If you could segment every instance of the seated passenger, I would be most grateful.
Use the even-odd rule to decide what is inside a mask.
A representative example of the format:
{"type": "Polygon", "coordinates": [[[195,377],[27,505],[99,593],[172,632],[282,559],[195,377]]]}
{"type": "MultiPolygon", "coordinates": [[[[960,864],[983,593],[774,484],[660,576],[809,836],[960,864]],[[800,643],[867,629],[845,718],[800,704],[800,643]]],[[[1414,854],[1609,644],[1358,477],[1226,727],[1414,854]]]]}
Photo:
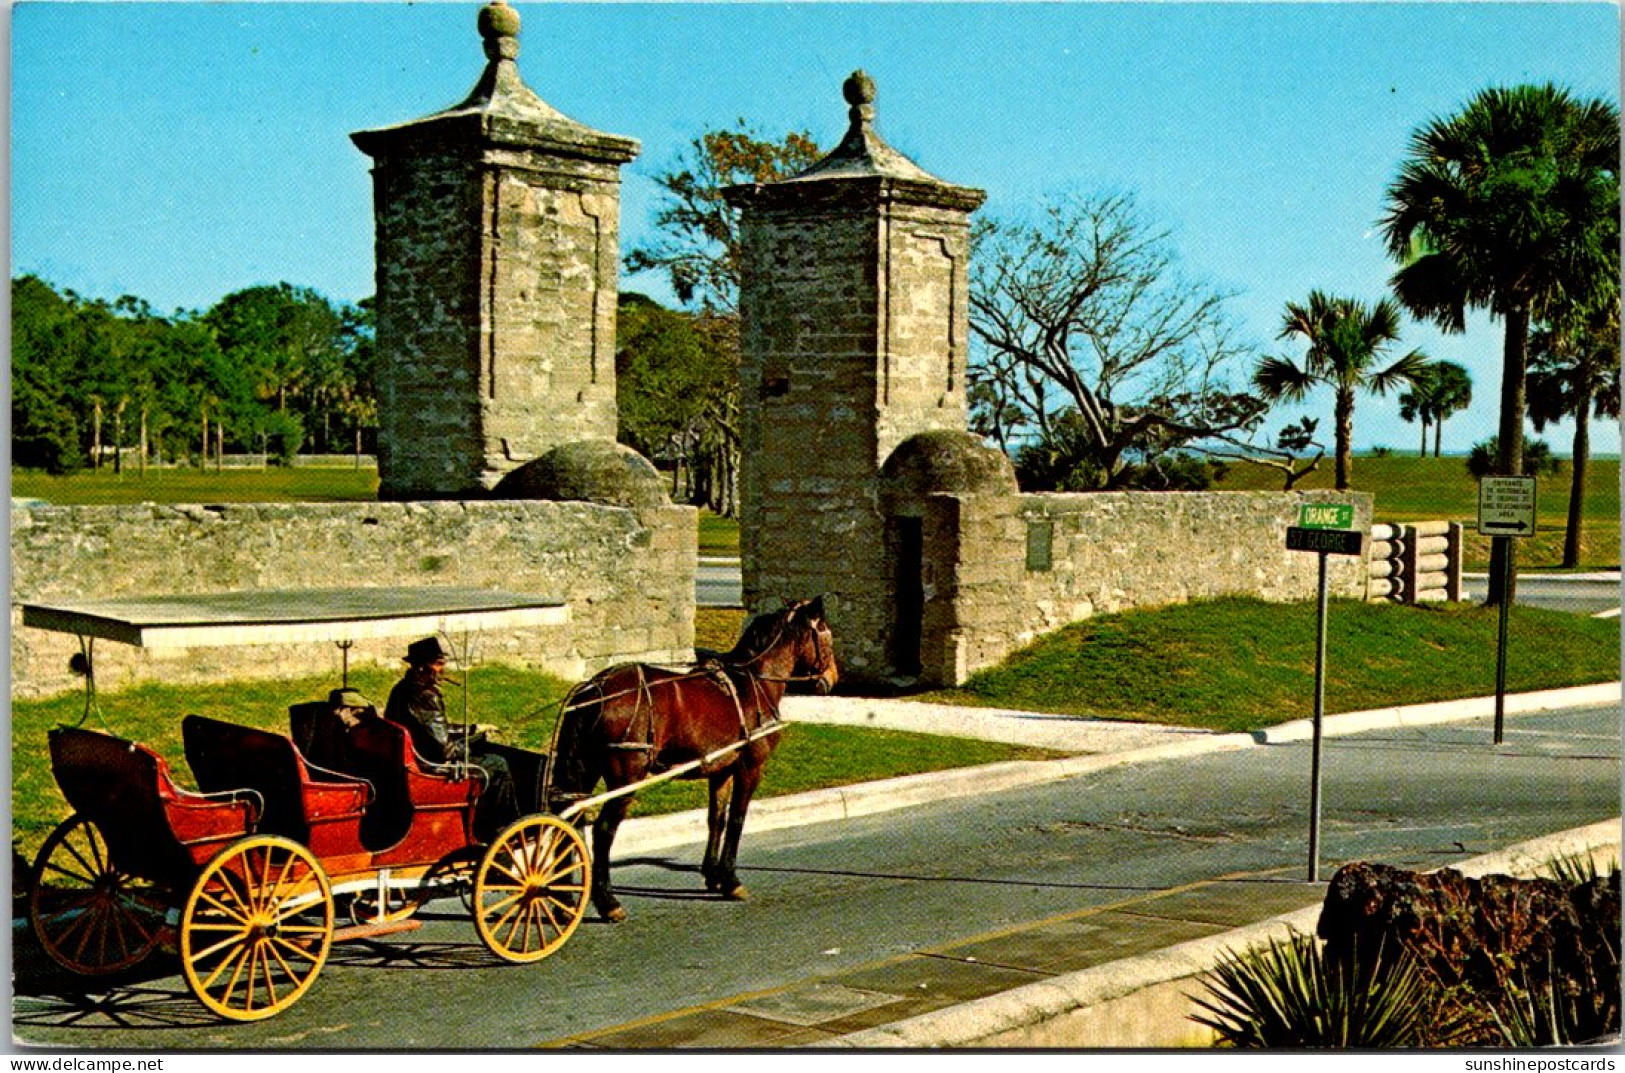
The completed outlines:
{"type": "Polygon", "coordinates": [[[371,701],[358,691],[351,689],[336,689],[331,691],[328,700],[333,714],[346,731],[355,728],[363,719],[379,717],[376,708],[371,701]]]}
{"type": "Polygon", "coordinates": [[[434,636],[411,643],[405,659],[409,666],[401,681],[391,690],[383,716],[408,729],[416,753],[433,763],[468,762],[485,772],[486,783],[476,810],[476,832],[482,839],[489,840],[519,816],[513,779],[505,758],[451,733],[440,686],[448,655],[434,636]]]}

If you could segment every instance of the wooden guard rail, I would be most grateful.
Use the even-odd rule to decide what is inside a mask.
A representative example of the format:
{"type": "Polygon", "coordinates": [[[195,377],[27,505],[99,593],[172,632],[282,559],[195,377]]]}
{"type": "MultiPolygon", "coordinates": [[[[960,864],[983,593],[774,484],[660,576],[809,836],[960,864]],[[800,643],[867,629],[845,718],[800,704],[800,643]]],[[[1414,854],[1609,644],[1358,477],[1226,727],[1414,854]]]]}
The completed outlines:
{"type": "Polygon", "coordinates": [[[1367,600],[1375,602],[1387,601],[1408,603],[1458,601],[1462,600],[1463,525],[1453,522],[1432,521],[1403,525],[1373,524],[1369,543],[1367,600]]]}

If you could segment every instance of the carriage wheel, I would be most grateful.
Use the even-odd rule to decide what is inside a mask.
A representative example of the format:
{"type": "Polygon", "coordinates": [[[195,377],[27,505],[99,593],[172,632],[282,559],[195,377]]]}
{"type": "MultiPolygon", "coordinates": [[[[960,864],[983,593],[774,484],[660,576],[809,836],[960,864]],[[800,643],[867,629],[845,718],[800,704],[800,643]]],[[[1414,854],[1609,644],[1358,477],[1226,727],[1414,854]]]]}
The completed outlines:
{"type": "Polygon", "coordinates": [[[585,914],[590,886],[590,860],[585,842],[574,827],[549,815],[531,815],[512,824],[493,841],[475,873],[473,917],[480,937],[491,952],[510,962],[534,962],[555,951],[569,938],[585,914]]]}
{"type": "Polygon", "coordinates": [[[102,975],[126,969],[144,960],[159,945],[167,906],[159,887],[119,869],[112,861],[104,836],[91,821],[77,814],[54,829],[34,861],[28,911],[34,933],[52,961],[80,975],[102,975]]]}
{"type": "Polygon", "coordinates": [[[296,1002],[316,979],[331,947],[334,923],[334,904],[327,878],[308,850],[286,838],[256,835],[233,844],[210,861],[192,889],[181,919],[180,953],[187,983],[198,1000],[215,1013],[232,1020],[253,1021],[273,1016],[296,1002]]]}

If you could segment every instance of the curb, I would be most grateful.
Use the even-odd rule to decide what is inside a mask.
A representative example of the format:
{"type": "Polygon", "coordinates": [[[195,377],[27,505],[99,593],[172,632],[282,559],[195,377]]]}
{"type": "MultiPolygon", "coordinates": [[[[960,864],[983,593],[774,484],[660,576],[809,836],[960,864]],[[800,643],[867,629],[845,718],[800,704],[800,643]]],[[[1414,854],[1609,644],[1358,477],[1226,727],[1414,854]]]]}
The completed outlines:
{"type": "MultiPolygon", "coordinates": [[[[1068,1026],[1052,1023],[1067,1018],[1085,1019],[1089,1012],[1108,1003],[1127,1002],[1156,988],[1164,992],[1215,966],[1224,953],[1288,936],[1294,931],[1314,934],[1321,907],[1312,906],[1254,924],[1143,955],[1072,973],[900,1021],[819,1042],[816,1046],[837,1048],[1086,1047],[1097,1045],[1086,1039],[1067,1038],[1068,1026]]],[[[1472,878],[1499,872],[1528,875],[1554,857],[1612,849],[1617,862],[1621,838],[1621,818],[1534,839],[1450,866],[1472,878]]],[[[1160,1026],[1171,1038],[1143,1042],[1144,1047],[1178,1046],[1177,1037],[1190,1038],[1186,1024],[1163,1022],[1160,1026]]],[[[1112,1019],[1122,1019],[1124,1011],[1116,1010],[1112,1019]]]]}
{"type": "MultiPolygon", "coordinates": [[[[854,818],[917,805],[1055,781],[1128,764],[1161,761],[1306,740],[1312,736],[1312,720],[1296,720],[1257,732],[1197,735],[1162,744],[1118,752],[1073,756],[1055,760],[1017,761],[906,776],[754,801],[748,821],[751,832],[760,832],[854,818]]],[[[1494,714],[1493,696],[1326,716],[1322,736],[1332,737],[1378,729],[1413,727],[1468,720],[1494,714]]],[[[707,837],[705,809],[624,821],[619,830],[611,860],[704,841],[707,837]]],[[[1622,682],[1510,695],[1506,699],[1506,712],[1511,715],[1619,702],[1622,682]]]]}

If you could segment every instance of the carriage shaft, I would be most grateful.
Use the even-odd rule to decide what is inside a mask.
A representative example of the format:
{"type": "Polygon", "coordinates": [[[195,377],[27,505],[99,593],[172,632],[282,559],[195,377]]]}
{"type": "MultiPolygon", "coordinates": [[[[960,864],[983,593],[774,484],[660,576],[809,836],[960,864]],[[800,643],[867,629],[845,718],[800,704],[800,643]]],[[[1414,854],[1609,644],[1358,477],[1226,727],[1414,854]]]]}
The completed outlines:
{"type": "Polygon", "coordinates": [[[739,741],[730,744],[694,760],[687,761],[659,774],[620,788],[577,801],[558,814],[558,818],[567,822],[583,812],[618,798],[638,793],[652,786],[678,778],[704,765],[727,756],[750,744],[781,731],[787,725],[782,722],[775,722],[758,729],[739,741]]]}

